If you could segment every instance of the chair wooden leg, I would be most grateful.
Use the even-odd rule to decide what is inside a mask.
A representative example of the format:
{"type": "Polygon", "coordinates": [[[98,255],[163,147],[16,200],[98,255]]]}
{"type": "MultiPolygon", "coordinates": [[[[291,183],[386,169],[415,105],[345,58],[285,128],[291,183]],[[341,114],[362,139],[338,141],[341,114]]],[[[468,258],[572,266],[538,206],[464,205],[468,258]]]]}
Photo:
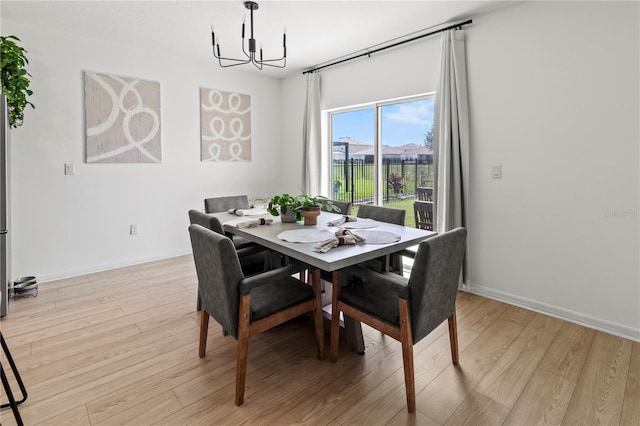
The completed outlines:
{"type": "Polygon", "coordinates": [[[414,366],[413,349],[413,345],[409,311],[408,303],[406,299],[399,299],[400,334],[400,338],[402,346],[403,360],[407,403],[408,413],[415,413],[416,408],[415,395],[414,366]]]}
{"type": "Polygon", "coordinates": [[[200,331],[199,350],[199,357],[204,359],[206,350],[206,344],[208,332],[209,315],[203,308],[201,311],[200,331]]]}
{"type": "Polygon", "coordinates": [[[314,317],[316,341],[317,345],[318,359],[323,361],[324,355],[324,341],[323,316],[321,294],[321,287],[320,270],[316,269],[312,271],[307,271],[310,277],[314,293],[315,301],[314,317]]]}
{"type": "Polygon", "coordinates": [[[340,327],[340,311],[338,308],[338,301],[341,289],[341,275],[339,271],[334,271],[332,275],[332,280],[333,284],[332,291],[332,315],[331,322],[330,345],[330,362],[336,362],[337,360],[340,327]]]}
{"type": "Polygon", "coordinates": [[[250,298],[246,295],[241,296],[239,317],[238,338],[237,360],[236,375],[236,405],[239,406],[243,404],[246,378],[248,351],[248,347],[250,319],[250,298]]]}
{"type": "Polygon", "coordinates": [[[456,313],[454,312],[448,319],[449,331],[450,343],[451,349],[452,361],[454,365],[459,365],[459,354],[458,343],[457,328],[456,313]]]}

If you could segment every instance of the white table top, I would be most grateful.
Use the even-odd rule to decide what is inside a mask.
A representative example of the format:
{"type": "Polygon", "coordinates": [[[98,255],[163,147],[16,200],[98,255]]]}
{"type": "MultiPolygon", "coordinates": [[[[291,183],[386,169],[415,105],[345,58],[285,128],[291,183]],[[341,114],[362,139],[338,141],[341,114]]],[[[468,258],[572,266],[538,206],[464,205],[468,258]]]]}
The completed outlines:
{"type": "MultiPolygon", "coordinates": [[[[282,240],[277,237],[282,231],[300,229],[337,231],[338,227],[328,227],[325,223],[340,218],[340,214],[325,212],[321,212],[317,225],[305,226],[302,222],[290,223],[280,223],[280,217],[264,216],[273,219],[273,223],[269,225],[262,225],[252,228],[239,229],[228,225],[224,226],[225,231],[242,237],[285,255],[326,271],[334,271],[389,254],[394,253],[415,245],[427,238],[437,234],[434,232],[381,222],[373,230],[393,232],[401,237],[399,242],[384,244],[362,244],[338,246],[325,253],[316,252],[312,250],[313,246],[318,243],[295,243],[282,240]]],[[[217,217],[223,224],[238,217],[225,212],[211,214],[217,217]]],[[[252,216],[249,220],[257,218],[252,216]]]]}

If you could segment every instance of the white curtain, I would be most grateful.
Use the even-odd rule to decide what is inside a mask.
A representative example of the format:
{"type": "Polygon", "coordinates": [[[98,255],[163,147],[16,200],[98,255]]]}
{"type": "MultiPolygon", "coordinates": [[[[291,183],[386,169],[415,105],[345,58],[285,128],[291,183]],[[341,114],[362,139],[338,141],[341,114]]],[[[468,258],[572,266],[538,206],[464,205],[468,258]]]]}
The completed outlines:
{"type": "Polygon", "coordinates": [[[304,144],[303,157],[303,189],[307,194],[316,195],[320,194],[321,189],[322,161],[321,126],[320,95],[320,75],[316,72],[308,73],[307,85],[306,104],[303,125],[303,140],[304,144]]]}
{"type": "MultiPolygon", "coordinates": [[[[468,226],[469,172],[469,123],[464,30],[447,30],[443,35],[440,79],[436,94],[435,106],[433,150],[434,154],[434,197],[436,209],[435,220],[435,230],[439,233],[461,226],[468,226]]],[[[464,275],[466,279],[468,267],[465,261],[464,275]]]]}

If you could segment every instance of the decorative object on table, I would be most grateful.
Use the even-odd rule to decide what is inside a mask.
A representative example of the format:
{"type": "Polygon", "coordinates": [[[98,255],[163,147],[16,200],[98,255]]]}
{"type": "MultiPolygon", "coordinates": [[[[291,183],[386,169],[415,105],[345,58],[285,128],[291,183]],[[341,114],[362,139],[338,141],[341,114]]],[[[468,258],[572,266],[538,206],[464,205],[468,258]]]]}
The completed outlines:
{"type": "Polygon", "coordinates": [[[364,229],[352,231],[354,234],[359,236],[365,239],[367,244],[386,244],[393,243],[397,242],[401,240],[401,236],[395,233],[388,231],[370,230],[364,229]]]}
{"type": "Polygon", "coordinates": [[[334,226],[338,226],[342,225],[347,222],[355,222],[357,221],[357,217],[345,215],[345,216],[335,220],[327,222],[327,226],[333,227],[334,226]]]}
{"type": "Polygon", "coordinates": [[[233,208],[235,209],[229,209],[227,212],[236,216],[260,216],[268,214],[267,210],[263,208],[259,208],[241,209],[233,208]]]}
{"type": "Polygon", "coordinates": [[[337,230],[333,236],[328,239],[321,242],[313,247],[313,251],[325,253],[332,249],[332,248],[344,245],[356,245],[354,244],[365,242],[365,239],[360,236],[355,234],[348,230],[342,228],[337,230]]]}
{"type": "Polygon", "coordinates": [[[317,225],[317,219],[320,214],[321,210],[320,211],[320,206],[307,207],[309,208],[300,209],[300,213],[304,219],[304,225],[309,226],[317,225]]]}
{"type": "Polygon", "coordinates": [[[293,223],[298,220],[302,220],[302,216],[298,211],[300,204],[298,198],[285,193],[285,194],[273,196],[268,202],[267,211],[274,216],[282,216],[280,220],[284,223],[293,223]]]}
{"type": "Polygon", "coordinates": [[[160,110],[160,84],[155,82],[89,72],[85,72],[84,80],[85,86],[86,157],[86,163],[158,163],[162,162],[160,110]]]}
{"type": "Polygon", "coordinates": [[[200,88],[201,141],[201,161],[205,162],[222,161],[251,161],[251,99],[250,95],[221,91],[212,89],[200,88]]]}
{"type": "Polygon", "coordinates": [[[250,1],[245,1],[244,5],[246,9],[250,10],[250,38],[249,38],[247,47],[245,50],[245,23],[242,24],[242,47],[245,57],[238,59],[221,56],[220,50],[220,46],[216,39],[213,24],[211,30],[213,50],[214,57],[219,60],[220,67],[229,67],[251,63],[260,70],[265,66],[280,68],[286,67],[286,33],[283,33],[283,57],[276,59],[263,59],[262,45],[261,44],[259,55],[259,60],[256,56],[256,47],[257,43],[254,35],[253,12],[259,8],[258,2],[250,1]]]}
{"type": "Polygon", "coordinates": [[[290,242],[299,243],[311,243],[320,242],[329,239],[335,235],[330,231],[325,229],[295,229],[281,232],[277,237],[282,240],[290,242]]]}
{"type": "Polygon", "coordinates": [[[24,110],[28,104],[33,108],[35,108],[33,104],[26,98],[33,95],[33,91],[29,89],[31,75],[26,71],[26,67],[29,63],[26,55],[27,51],[23,48],[14,43],[22,41],[14,35],[0,36],[0,57],[2,58],[1,65],[0,76],[2,92],[6,97],[7,101],[8,114],[10,127],[15,128],[23,124],[24,110]]]}
{"type": "Polygon", "coordinates": [[[236,219],[229,221],[225,222],[224,225],[232,226],[238,228],[251,228],[256,227],[262,225],[269,225],[273,223],[273,219],[267,218],[259,218],[255,219],[236,219]]]}
{"type": "Polygon", "coordinates": [[[317,219],[320,214],[321,208],[328,212],[338,212],[341,210],[334,205],[332,201],[322,196],[313,196],[306,194],[302,194],[297,197],[300,206],[297,209],[304,218],[304,225],[310,226],[317,225],[317,219]]]}

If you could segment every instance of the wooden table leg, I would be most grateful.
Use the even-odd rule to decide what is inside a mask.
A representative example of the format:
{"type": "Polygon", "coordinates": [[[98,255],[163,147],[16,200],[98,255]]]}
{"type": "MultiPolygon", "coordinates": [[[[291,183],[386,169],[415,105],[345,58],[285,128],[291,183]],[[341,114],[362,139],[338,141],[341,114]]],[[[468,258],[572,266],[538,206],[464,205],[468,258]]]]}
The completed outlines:
{"type": "MultiPolygon", "coordinates": [[[[348,344],[351,349],[359,354],[364,354],[365,349],[361,323],[348,316],[343,314],[345,336],[348,344]]],[[[332,280],[334,284],[341,285],[341,271],[334,271],[332,275],[332,280]]]]}

